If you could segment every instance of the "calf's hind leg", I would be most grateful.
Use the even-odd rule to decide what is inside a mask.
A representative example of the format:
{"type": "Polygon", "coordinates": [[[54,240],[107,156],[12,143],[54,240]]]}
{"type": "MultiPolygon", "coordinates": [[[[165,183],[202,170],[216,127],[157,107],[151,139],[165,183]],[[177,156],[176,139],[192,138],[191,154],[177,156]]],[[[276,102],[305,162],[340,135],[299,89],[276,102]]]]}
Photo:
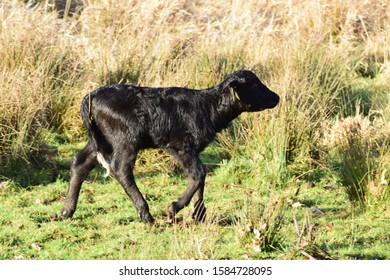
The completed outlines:
{"type": "Polygon", "coordinates": [[[71,175],[67,194],[64,207],[61,213],[61,218],[66,219],[72,217],[76,209],[78,199],[81,186],[83,182],[91,170],[97,165],[96,152],[93,147],[92,143],[89,141],[85,147],[75,156],[71,165],[71,175]]]}
{"type": "Polygon", "coordinates": [[[137,153],[129,150],[125,148],[123,148],[114,156],[110,165],[110,168],[113,172],[115,177],[122,186],[129,197],[132,201],[135,207],[142,222],[151,223],[155,222],[149,211],[149,207],[141,192],[139,190],[136,184],[134,179],[133,170],[135,163],[137,153]]]}

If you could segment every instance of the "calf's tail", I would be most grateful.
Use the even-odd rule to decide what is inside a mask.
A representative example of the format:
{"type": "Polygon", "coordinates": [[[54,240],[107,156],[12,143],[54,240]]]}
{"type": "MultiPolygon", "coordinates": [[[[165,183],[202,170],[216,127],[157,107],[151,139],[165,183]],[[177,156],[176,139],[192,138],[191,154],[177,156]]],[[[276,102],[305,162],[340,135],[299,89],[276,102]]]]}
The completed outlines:
{"type": "Polygon", "coordinates": [[[81,105],[81,115],[84,125],[87,130],[89,138],[93,146],[97,153],[97,159],[100,164],[106,169],[106,174],[103,176],[106,177],[110,175],[109,163],[105,159],[103,155],[110,153],[111,147],[107,142],[104,136],[96,122],[95,118],[92,111],[93,101],[95,91],[86,95],[83,99],[81,105]]]}

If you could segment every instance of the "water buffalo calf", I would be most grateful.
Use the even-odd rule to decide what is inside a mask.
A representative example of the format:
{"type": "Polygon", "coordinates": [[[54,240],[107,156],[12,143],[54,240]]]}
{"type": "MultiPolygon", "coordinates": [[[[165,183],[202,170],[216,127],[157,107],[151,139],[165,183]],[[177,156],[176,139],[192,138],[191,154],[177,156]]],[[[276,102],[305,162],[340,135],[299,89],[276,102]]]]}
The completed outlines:
{"type": "Polygon", "coordinates": [[[279,96],[264,86],[253,72],[246,70],[241,70],[230,75],[220,84],[210,88],[199,90],[176,87],[157,88],[128,85],[115,85],[102,87],[90,93],[83,98],[81,106],[81,115],[89,136],[89,140],[85,147],[74,157],[71,167],[71,177],[64,207],[61,214],[62,220],[71,217],[75,212],[81,185],[90,171],[99,163],[120,183],[132,201],[142,222],[153,222],[154,220],[149,211],[148,205],[138,188],[134,180],[133,171],[138,151],[148,148],[162,148],[168,151],[177,160],[188,177],[188,187],[176,201],[172,202],[168,208],[168,216],[170,220],[194,198],[194,211],[192,216],[196,222],[204,221],[206,210],[203,199],[205,176],[205,168],[198,155],[214,138],[216,134],[228,126],[230,122],[244,112],[254,112],[275,107],[279,101],[279,96]]]}

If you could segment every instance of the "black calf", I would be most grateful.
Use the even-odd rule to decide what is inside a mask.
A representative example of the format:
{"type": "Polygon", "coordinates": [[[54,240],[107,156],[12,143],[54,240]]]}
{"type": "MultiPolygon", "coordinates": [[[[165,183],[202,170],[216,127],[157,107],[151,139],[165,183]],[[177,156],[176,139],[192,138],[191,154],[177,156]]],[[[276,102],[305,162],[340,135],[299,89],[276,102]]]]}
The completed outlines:
{"type": "Polygon", "coordinates": [[[85,148],[76,155],[71,166],[71,177],[64,208],[61,215],[63,219],[71,217],[75,211],[81,185],[90,171],[100,162],[107,171],[107,175],[111,173],[120,183],[135,206],[142,222],[154,222],[147,203],[136,185],[133,174],[133,169],[138,151],[147,148],[163,148],[169,151],[178,161],[188,177],[188,187],[180,197],[169,206],[168,211],[169,218],[173,219],[176,213],[189,204],[190,200],[194,196],[195,209],[193,215],[196,222],[204,221],[206,211],[203,201],[204,185],[206,173],[198,154],[214,139],[216,133],[227,127],[230,122],[243,112],[259,111],[275,107],[279,101],[279,96],[267,88],[251,71],[243,70],[234,73],[219,85],[208,89],[198,90],[177,87],[159,88],[140,87],[129,85],[116,85],[99,88],[84,97],[81,107],[81,113],[84,124],[89,134],[89,140],[85,148]]]}

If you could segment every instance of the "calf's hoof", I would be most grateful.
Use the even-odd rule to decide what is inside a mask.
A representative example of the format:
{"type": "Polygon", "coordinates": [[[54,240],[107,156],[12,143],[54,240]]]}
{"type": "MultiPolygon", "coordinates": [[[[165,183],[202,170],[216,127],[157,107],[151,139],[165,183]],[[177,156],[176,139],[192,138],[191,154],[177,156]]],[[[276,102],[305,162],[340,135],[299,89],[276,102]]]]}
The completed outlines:
{"type": "Polygon", "coordinates": [[[176,202],[172,202],[170,206],[168,207],[167,214],[167,222],[172,223],[176,222],[175,221],[175,215],[182,209],[177,205],[179,204],[175,201],[176,202]]]}
{"type": "Polygon", "coordinates": [[[151,214],[147,212],[147,213],[140,214],[140,218],[141,222],[146,223],[152,224],[154,223],[154,219],[151,215],[151,214]]]}
{"type": "Polygon", "coordinates": [[[71,211],[63,209],[61,212],[60,219],[61,220],[65,220],[71,218],[73,215],[74,211],[71,211]]]}

